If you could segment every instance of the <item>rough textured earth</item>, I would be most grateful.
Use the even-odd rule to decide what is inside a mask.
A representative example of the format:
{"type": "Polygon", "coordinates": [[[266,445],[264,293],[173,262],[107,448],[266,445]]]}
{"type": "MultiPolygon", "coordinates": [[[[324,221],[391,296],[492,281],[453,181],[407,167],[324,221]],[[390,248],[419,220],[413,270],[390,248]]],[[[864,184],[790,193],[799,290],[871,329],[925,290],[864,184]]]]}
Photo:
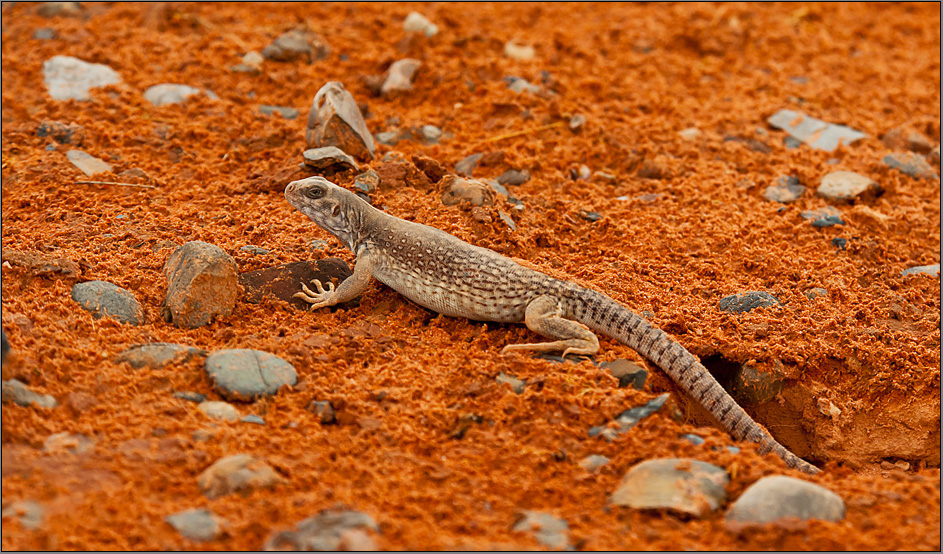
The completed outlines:
{"type": "MultiPolygon", "coordinates": [[[[199,548],[254,549],[327,509],[366,514],[378,528],[341,536],[337,547],[397,549],[522,549],[552,545],[514,527],[527,513],[563,520],[569,544],[579,549],[940,549],[940,279],[932,271],[903,276],[904,269],[940,264],[940,4],[626,5],[355,4],[273,5],[4,3],[2,29],[2,326],[12,348],[1,372],[59,403],[53,408],[4,404],[2,415],[3,549],[193,549],[166,519],[190,509],[208,509],[225,525],[199,548]],[[540,357],[497,355],[504,344],[532,339],[527,328],[438,317],[375,283],[352,307],[307,312],[275,299],[250,304],[241,285],[234,311],[194,330],[177,328],[160,317],[168,287],[162,267],[177,246],[199,239],[231,254],[240,273],[321,258],[354,256],[286,203],[281,193],[288,181],[304,177],[305,118],[317,89],[336,79],[354,96],[372,134],[388,133],[361,170],[375,170],[378,186],[365,195],[388,213],[431,225],[549,272],[597,288],[650,318],[693,352],[782,443],[824,470],[807,477],[723,433],[660,372],[623,345],[605,339],[596,358],[564,363],[540,357]],[[135,344],[178,343],[209,351],[240,348],[268,351],[297,368],[298,384],[237,407],[242,414],[260,416],[265,424],[211,420],[179,391],[219,399],[198,355],[158,368],[132,368],[114,357],[135,344]],[[642,461],[664,457],[698,459],[728,471],[727,504],[700,519],[608,504],[625,471],[642,461]],[[810,480],[838,494],[847,506],[844,520],[768,524],[740,534],[724,527],[724,510],[759,478],[783,474],[810,480]],[[58,54],[109,66],[122,82],[89,91],[89,100],[54,100],[43,83],[43,63],[58,54]],[[443,204],[440,180],[473,153],[475,180],[525,170],[530,177],[485,205],[443,204]],[[197,477],[223,457],[249,455],[274,471],[273,485],[208,499],[197,477]],[[145,312],[138,327],[93,317],[69,296],[73,284],[108,280],[132,293],[145,312]],[[868,135],[832,151],[816,149],[766,122],[784,108],[868,135]],[[852,171],[879,185],[841,204],[816,194],[824,175],[852,171]],[[587,432],[670,391],[667,404],[609,442],[587,432]],[[642,364],[650,375],[642,390],[624,387],[599,363],[621,358],[642,364]],[[422,62],[408,90],[379,95],[391,64],[406,57],[422,62]],[[142,93],[158,84],[181,84],[205,91],[176,104],[153,106],[142,93]],[[721,310],[720,299],[744,293],[769,293],[779,302],[741,312],[721,310]],[[806,187],[788,204],[764,198],[764,190],[783,181],[806,187]],[[802,213],[832,205],[843,223],[815,227],[802,213]],[[92,178],[68,161],[74,149],[105,162],[92,178]],[[411,11],[419,11],[438,28],[432,36],[402,28],[411,11]],[[289,31],[277,60],[257,54],[289,31]],[[495,378],[501,373],[527,382],[520,395],[495,378]],[[593,454],[611,459],[592,473],[579,464],[593,454]]],[[[330,178],[353,190],[357,171],[341,171],[330,178]]]]}

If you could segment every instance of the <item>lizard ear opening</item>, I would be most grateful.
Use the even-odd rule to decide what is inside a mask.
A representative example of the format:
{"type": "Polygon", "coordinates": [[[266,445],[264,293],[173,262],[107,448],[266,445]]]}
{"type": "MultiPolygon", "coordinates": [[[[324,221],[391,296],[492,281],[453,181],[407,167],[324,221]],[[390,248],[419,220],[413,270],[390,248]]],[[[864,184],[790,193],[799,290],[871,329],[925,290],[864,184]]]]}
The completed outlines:
{"type": "Polygon", "coordinates": [[[332,216],[337,218],[340,214],[341,210],[339,205],[335,204],[332,211],[332,216]]]}

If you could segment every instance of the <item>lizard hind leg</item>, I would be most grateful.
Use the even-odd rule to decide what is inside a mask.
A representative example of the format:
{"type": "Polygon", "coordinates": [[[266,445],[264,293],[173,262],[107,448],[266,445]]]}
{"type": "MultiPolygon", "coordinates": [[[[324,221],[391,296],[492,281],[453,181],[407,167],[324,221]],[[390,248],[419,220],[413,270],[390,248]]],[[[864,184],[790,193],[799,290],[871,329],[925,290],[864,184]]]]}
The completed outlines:
{"type": "Polygon", "coordinates": [[[510,351],[562,351],[564,356],[568,354],[587,355],[595,354],[599,349],[599,344],[596,335],[586,326],[578,322],[564,318],[557,298],[549,295],[543,295],[531,301],[526,308],[525,317],[525,324],[532,331],[541,335],[555,340],[550,342],[517,344],[505,346],[500,353],[503,355],[510,351]]]}

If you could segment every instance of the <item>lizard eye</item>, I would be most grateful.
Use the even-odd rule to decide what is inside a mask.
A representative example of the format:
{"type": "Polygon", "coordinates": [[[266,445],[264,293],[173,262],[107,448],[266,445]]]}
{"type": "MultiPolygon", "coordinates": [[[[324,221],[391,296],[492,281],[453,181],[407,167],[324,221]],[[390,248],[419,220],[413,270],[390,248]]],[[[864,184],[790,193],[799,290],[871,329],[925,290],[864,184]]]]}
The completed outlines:
{"type": "Polygon", "coordinates": [[[324,196],[324,189],[320,187],[312,187],[307,189],[304,193],[305,196],[311,199],[315,200],[320,198],[324,196]]]}

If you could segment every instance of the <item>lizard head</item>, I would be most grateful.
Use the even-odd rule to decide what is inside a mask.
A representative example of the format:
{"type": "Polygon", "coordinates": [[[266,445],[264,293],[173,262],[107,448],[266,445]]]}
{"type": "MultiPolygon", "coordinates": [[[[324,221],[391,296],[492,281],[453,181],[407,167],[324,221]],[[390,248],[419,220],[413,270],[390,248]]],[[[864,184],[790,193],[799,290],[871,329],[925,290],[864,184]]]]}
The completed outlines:
{"type": "Polygon", "coordinates": [[[364,211],[360,205],[363,201],[352,193],[319,176],[315,176],[292,182],[287,185],[284,192],[287,201],[322,228],[336,237],[349,248],[353,249],[359,238],[360,214],[364,211]]]}

